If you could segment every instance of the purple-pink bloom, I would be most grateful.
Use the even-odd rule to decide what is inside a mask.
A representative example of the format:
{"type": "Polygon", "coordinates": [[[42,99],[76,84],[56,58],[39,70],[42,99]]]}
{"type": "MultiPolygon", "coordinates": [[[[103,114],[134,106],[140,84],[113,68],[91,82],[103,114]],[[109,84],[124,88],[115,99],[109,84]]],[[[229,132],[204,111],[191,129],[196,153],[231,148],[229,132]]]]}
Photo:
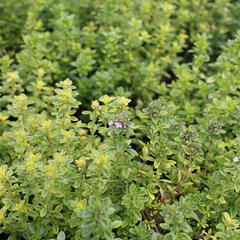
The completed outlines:
{"type": "Polygon", "coordinates": [[[116,129],[117,128],[122,128],[122,123],[120,122],[115,122],[116,129]]]}
{"type": "Polygon", "coordinates": [[[111,119],[108,123],[109,126],[113,125],[113,121],[111,119]]]}

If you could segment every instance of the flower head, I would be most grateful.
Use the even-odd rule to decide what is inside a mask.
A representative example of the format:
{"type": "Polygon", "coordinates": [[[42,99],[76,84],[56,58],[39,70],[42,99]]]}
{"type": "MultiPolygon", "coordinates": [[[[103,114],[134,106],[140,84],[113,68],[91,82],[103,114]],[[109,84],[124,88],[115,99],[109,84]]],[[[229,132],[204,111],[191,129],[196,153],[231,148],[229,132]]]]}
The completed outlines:
{"type": "Polygon", "coordinates": [[[122,128],[122,123],[120,122],[115,122],[116,129],[117,128],[122,128]]]}
{"type": "Polygon", "coordinates": [[[111,119],[108,123],[109,126],[113,125],[113,121],[111,119]]]}
{"type": "Polygon", "coordinates": [[[233,163],[234,161],[235,163],[239,161],[239,158],[238,157],[234,157],[233,159],[233,163]]]}

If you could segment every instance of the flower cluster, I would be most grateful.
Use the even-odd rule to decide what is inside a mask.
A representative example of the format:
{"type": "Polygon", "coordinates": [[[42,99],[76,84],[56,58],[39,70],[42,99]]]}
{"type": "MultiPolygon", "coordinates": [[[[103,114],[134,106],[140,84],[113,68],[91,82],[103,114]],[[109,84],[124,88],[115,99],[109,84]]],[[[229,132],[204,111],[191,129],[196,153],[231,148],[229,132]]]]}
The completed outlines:
{"type": "Polygon", "coordinates": [[[131,128],[131,124],[130,119],[131,121],[129,114],[130,113],[126,111],[115,115],[114,118],[108,121],[108,126],[113,128],[120,129],[124,129],[131,128]]]}
{"type": "Polygon", "coordinates": [[[199,136],[198,132],[199,130],[188,127],[188,128],[183,125],[182,125],[180,126],[179,126],[181,130],[180,135],[180,137],[185,144],[190,148],[192,152],[197,152],[202,154],[203,153],[202,149],[202,145],[200,141],[199,140],[199,136]]]}
{"type": "Polygon", "coordinates": [[[152,101],[148,106],[148,107],[144,109],[144,112],[151,116],[151,117],[155,117],[166,116],[168,113],[168,108],[166,100],[164,98],[160,98],[160,99],[152,101]]]}
{"type": "Polygon", "coordinates": [[[182,130],[180,136],[183,140],[188,142],[192,142],[196,141],[197,134],[196,133],[196,132],[188,130],[190,129],[185,128],[183,129],[182,130]]]}
{"type": "Polygon", "coordinates": [[[239,163],[239,158],[238,157],[234,157],[233,160],[233,162],[237,163],[238,161],[239,163]]]}
{"type": "Polygon", "coordinates": [[[209,121],[206,127],[206,130],[210,132],[215,135],[218,135],[225,132],[223,129],[224,125],[225,124],[217,122],[214,118],[214,120],[209,121]]]}

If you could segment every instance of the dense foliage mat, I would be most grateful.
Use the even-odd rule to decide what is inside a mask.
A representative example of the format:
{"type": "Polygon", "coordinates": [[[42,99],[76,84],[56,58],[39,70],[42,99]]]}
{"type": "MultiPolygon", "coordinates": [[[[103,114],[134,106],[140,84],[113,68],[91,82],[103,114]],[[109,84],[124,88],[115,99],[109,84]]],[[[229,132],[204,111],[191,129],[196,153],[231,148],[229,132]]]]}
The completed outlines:
{"type": "Polygon", "coordinates": [[[66,239],[91,240],[236,240],[240,239],[240,98],[240,53],[240,20],[240,1],[227,0],[25,0],[0,0],[0,214],[0,238],[11,240],[66,239]]]}

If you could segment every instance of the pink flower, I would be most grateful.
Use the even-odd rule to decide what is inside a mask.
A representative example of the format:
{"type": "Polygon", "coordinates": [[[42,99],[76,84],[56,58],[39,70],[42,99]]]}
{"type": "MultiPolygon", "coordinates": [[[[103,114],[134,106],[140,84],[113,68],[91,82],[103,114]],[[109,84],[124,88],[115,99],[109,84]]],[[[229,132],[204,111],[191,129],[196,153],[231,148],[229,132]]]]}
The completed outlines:
{"type": "Polygon", "coordinates": [[[116,128],[122,128],[122,123],[120,122],[116,122],[115,124],[116,128]]]}
{"type": "Polygon", "coordinates": [[[111,119],[108,123],[109,126],[113,125],[113,121],[111,119]]]}
{"type": "Polygon", "coordinates": [[[239,158],[238,157],[234,157],[233,159],[233,163],[234,161],[235,163],[239,161],[239,158]]]}

